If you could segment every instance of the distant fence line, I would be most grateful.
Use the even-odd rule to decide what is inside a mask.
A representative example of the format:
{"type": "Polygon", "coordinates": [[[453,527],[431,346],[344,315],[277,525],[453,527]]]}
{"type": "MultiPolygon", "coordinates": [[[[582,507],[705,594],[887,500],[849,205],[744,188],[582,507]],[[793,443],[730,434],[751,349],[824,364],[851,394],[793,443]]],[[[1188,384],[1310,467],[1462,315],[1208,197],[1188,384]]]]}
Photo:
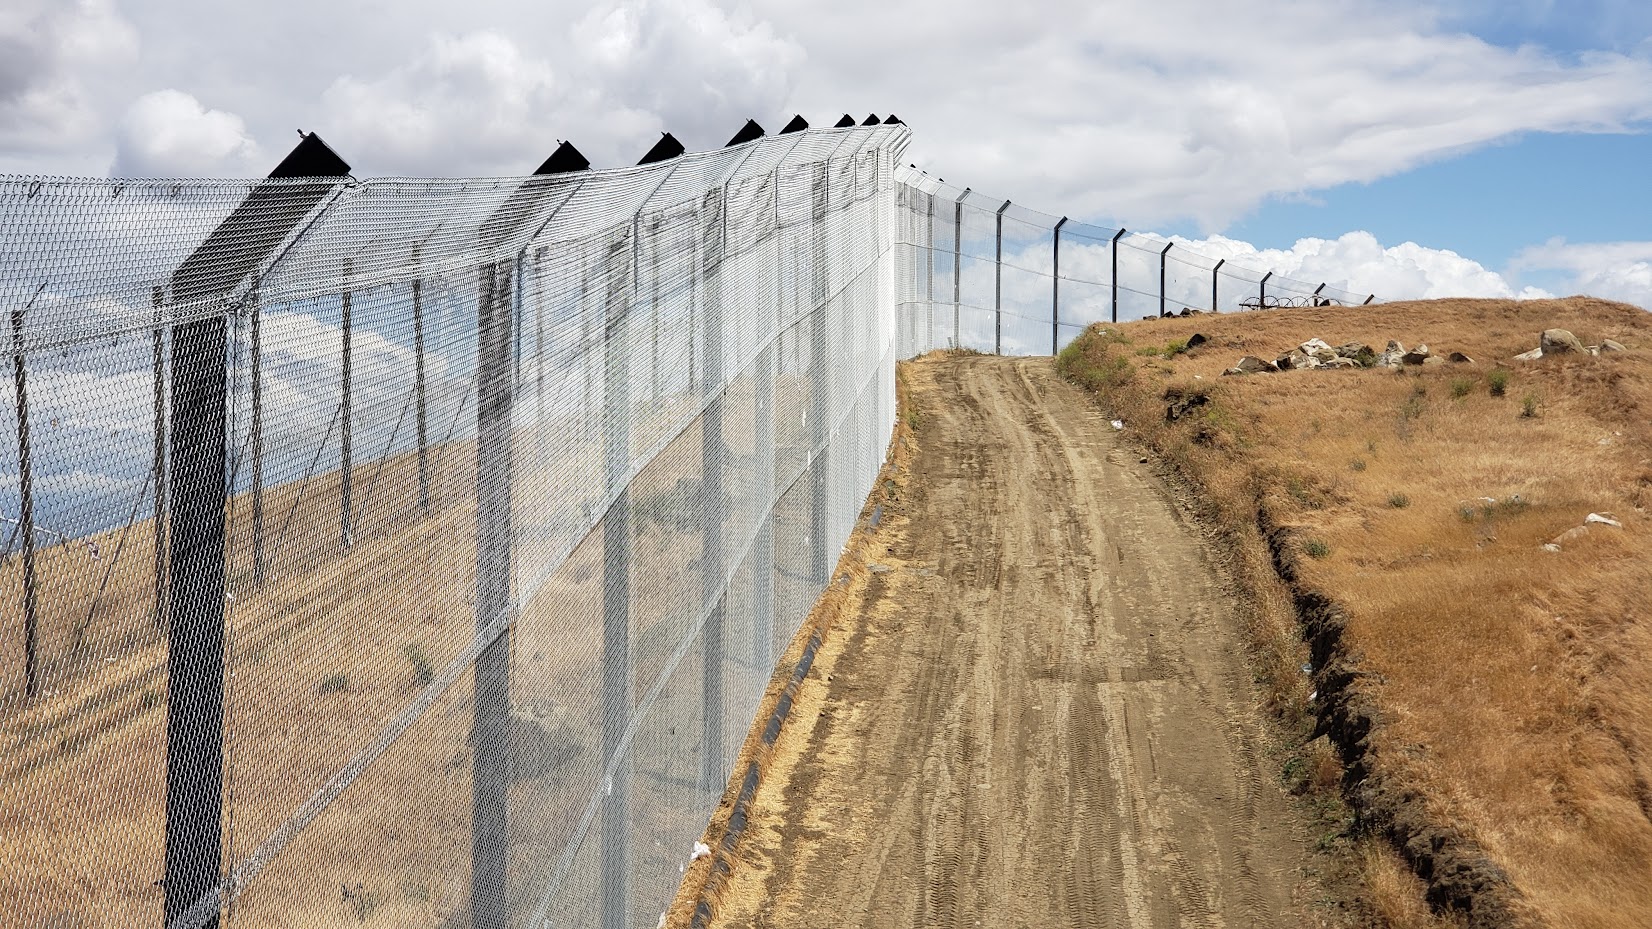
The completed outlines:
{"type": "MultiPolygon", "coordinates": [[[[894,362],[942,346],[1022,354],[1056,350],[1087,323],[1195,304],[1179,264],[1209,274],[1211,306],[1300,295],[1307,286],[1153,248],[1157,288],[1138,286],[1139,240],[950,189],[898,164],[910,133],[894,124],[781,133],[627,169],[592,171],[568,148],[528,179],[360,180],[313,135],[263,182],[0,178],[0,284],[13,377],[0,391],[0,736],[0,814],[23,825],[0,840],[0,907],[29,923],[303,926],[367,921],[458,927],[653,926],[718,798],[775,662],[822,590],[881,464],[894,420],[894,362]]],[[[1307,297],[1351,300],[1320,285],[1307,297]]]]}

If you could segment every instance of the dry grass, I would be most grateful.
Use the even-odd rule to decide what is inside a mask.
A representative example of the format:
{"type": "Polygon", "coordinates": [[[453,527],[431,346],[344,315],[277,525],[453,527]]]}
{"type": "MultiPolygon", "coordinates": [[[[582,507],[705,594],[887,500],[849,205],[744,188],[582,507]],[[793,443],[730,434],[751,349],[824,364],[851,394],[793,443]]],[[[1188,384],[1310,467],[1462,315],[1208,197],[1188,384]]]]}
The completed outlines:
{"type": "MultiPolygon", "coordinates": [[[[1061,360],[1067,374],[1098,391],[1117,416],[1200,486],[1211,514],[1234,542],[1239,575],[1257,596],[1251,627],[1275,710],[1297,723],[1308,715],[1291,602],[1273,574],[1255,525],[1259,514],[1296,530],[1305,584],[1334,594],[1349,614],[1344,645],[1359,658],[1382,714],[1374,745],[1386,770],[1421,788],[1430,814],[1475,839],[1509,875],[1535,919],[1558,927],[1652,926],[1652,564],[1642,554],[1652,515],[1652,315],[1630,306],[1574,297],[1546,302],[1432,301],[1359,308],[1317,308],[1134,323],[1091,333],[1061,360]],[[1382,347],[1389,339],[1469,354],[1477,363],[1388,370],[1313,370],[1221,378],[1241,353],[1272,357],[1311,337],[1382,347]],[[1548,327],[1569,328],[1588,345],[1610,337],[1630,347],[1626,353],[1513,362],[1548,327]],[[1593,512],[1612,513],[1625,524],[1622,531],[1596,530],[1553,554],[1539,548],[1593,512]],[[1191,353],[1146,355],[1137,350],[1184,340],[1196,331],[1211,340],[1191,353]],[[1166,421],[1166,391],[1209,398],[1172,423],[1166,421]]],[[[1395,925],[1416,924],[1399,910],[1393,877],[1367,860],[1367,891],[1381,917],[1395,925]]]]}

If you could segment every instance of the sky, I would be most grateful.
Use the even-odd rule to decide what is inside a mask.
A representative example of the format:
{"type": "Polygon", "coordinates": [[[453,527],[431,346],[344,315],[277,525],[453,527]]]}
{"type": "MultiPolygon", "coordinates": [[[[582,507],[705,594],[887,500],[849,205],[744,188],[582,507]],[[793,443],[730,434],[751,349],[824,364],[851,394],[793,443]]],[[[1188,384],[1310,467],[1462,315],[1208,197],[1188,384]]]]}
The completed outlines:
{"type": "Polygon", "coordinates": [[[750,116],[774,131],[795,111],[821,126],[842,114],[897,113],[915,132],[908,159],[942,178],[1049,213],[1174,237],[1187,248],[1387,297],[1596,295],[1652,306],[1652,4],[1636,0],[1276,0],[1272,2],[951,2],[619,0],[598,3],[398,0],[291,0],[278,4],[228,4],[191,0],[8,0],[0,12],[0,173],[142,176],[262,176],[297,140],[296,130],[319,132],[363,176],[522,175],[568,138],[599,166],[631,164],[667,129],[692,149],[717,148],[750,116]]]}

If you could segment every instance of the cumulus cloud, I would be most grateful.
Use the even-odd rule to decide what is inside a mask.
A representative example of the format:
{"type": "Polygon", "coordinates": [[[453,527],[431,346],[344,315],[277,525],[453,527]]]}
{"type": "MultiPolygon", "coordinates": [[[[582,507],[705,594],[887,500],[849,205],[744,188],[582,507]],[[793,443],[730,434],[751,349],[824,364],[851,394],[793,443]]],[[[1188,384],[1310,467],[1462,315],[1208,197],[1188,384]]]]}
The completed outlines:
{"type": "Polygon", "coordinates": [[[1561,239],[1554,239],[1543,244],[1525,249],[1511,262],[1511,272],[1523,275],[1546,275],[1559,278],[1566,292],[1586,294],[1630,303],[1652,309],[1652,242],[1568,243],[1561,239]]]}
{"type": "Polygon", "coordinates": [[[531,50],[496,30],[433,35],[412,59],[375,76],[345,75],[323,93],[324,122],[342,151],[356,152],[373,173],[449,174],[523,174],[567,136],[597,163],[632,164],[661,130],[673,130],[687,143],[704,149],[719,146],[746,116],[778,112],[802,51],[765,23],[724,13],[702,0],[629,0],[602,4],[543,47],[531,50]]]}
{"type": "Polygon", "coordinates": [[[244,176],[258,173],[262,156],[239,115],[207,108],[191,95],[171,88],[143,95],[131,104],[120,123],[117,134],[116,155],[111,174],[118,177],[244,176]]]}
{"type": "Polygon", "coordinates": [[[107,0],[78,0],[66,3],[55,0],[9,0],[0,11],[0,151],[65,152],[86,144],[101,128],[104,108],[98,92],[105,80],[136,58],[138,39],[136,31],[107,0]]]}

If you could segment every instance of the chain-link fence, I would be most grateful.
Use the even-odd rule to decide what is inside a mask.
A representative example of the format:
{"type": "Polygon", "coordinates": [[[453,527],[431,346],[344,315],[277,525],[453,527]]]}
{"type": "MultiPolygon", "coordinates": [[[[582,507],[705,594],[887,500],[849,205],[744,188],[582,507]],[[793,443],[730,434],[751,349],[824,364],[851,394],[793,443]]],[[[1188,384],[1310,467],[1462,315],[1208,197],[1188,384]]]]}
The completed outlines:
{"type": "Polygon", "coordinates": [[[1203,256],[1163,238],[1098,227],[1042,213],[946,184],[919,171],[905,169],[897,192],[900,244],[901,351],[904,356],[932,348],[955,347],[1002,354],[1053,354],[1093,322],[1130,320],[1208,310],[1224,312],[1285,306],[1364,305],[1377,297],[1297,280],[1203,256]]]}
{"type": "Polygon", "coordinates": [[[823,587],[880,465],[894,418],[894,169],[908,132],[894,125],[794,133],[633,169],[496,180],[353,180],[335,175],[232,183],[0,178],[0,290],[9,365],[0,395],[0,823],[0,924],[27,926],[655,926],[716,803],[775,662],[823,587]]]}
{"type": "Polygon", "coordinates": [[[896,164],[910,137],[902,125],[794,132],[637,168],[506,179],[358,181],[312,136],[267,181],[231,182],[0,178],[0,298],[8,363],[0,406],[0,924],[27,926],[654,927],[718,798],[776,660],[823,588],[876,475],[894,422],[894,361],[939,346],[1044,354],[1092,321],[1291,297],[1363,302],[945,187],[896,164]]]}

